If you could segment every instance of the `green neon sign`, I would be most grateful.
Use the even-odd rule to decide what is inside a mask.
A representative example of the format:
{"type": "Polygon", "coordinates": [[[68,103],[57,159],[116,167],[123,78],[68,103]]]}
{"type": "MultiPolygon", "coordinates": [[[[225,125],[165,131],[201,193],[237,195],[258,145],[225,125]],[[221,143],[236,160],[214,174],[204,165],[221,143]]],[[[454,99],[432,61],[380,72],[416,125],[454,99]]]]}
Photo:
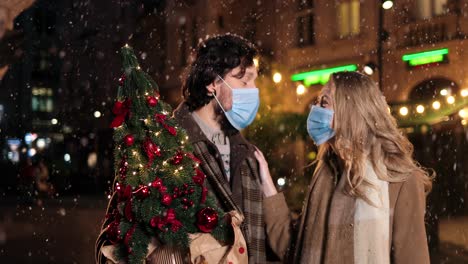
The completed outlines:
{"type": "Polygon", "coordinates": [[[432,63],[440,62],[444,61],[445,55],[449,54],[449,50],[446,48],[442,49],[441,49],[423,52],[418,53],[406,54],[402,56],[402,60],[407,62],[411,66],[415,66],[427,64],[432,63]]]}
{"type": "Polygon", "coordinates": [[[295,74],[291,76],[291,80],[294,81],[303,81],[305,86],[309,86],[311,85],[321,83],[319,84],[324,84],[328,81],[331,74],[335,72],[346,71],[353,71],[357,70],[357,65],[353,64],[349,65],[347,65],[330,68],[300,73],[295,74]]]}

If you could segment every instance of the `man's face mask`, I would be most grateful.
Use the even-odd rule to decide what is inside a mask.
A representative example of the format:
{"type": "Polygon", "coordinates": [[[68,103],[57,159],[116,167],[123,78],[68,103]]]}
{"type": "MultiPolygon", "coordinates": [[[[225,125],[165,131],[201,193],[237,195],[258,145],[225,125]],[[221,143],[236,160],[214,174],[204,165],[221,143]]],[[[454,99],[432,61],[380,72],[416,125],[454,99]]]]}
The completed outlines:
{"type": "Polygon", "coordinates": [[[226,112],[214,93],[214,96],[218,104],[224,112],[226,117],[232,126],[238,130],[243,129],[252,123],[257,113],[259,106],[260,102],[259,97],[259,92],[258,88],[232,88],[222,77],[218,75],[218,76],[232,91],[232,101],[233,99],[232,109],[226,112]]]}
{"type": "Polygon", "coordinates": [[[309,134],[315,143],[316,145],[320,145],[326,142],[330,139],[335,135],[335,131],[331,127],[332,119],[333,121],[334,111],[329,109],[328,109],[313,105],[312,107],[307,120],[307,129],[309,134]]]}

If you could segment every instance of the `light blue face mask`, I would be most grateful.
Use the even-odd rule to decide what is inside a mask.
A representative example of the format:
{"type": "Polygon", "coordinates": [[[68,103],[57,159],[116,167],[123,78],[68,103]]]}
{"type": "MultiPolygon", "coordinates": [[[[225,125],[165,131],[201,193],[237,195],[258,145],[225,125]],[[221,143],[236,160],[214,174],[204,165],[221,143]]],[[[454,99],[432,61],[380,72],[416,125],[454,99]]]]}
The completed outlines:
{"type": "Polygon", "coordinates": [[[335,131],[331,127],[332,119],[333,121],[334,111],[314,105],[312,107],[307,120],[307,129],[309,134],[315,143],[316,145],[320,145],[326,142],[330,139],[335,135],[335,131]]]}
{"type": "Polygon", "coordinates": [[[259,97],[259,92],[258,88],[232,88],[222,77],[218,75],[218,76],[232,91],[232,98],[233,102],[231,110],[225,111],[215,94],[214,97],[221,108],[225,114],[226,117],[232,126],[238,130],[243,129],[252,123],[257,113],[259,106],[260,102],[259,97]]]}

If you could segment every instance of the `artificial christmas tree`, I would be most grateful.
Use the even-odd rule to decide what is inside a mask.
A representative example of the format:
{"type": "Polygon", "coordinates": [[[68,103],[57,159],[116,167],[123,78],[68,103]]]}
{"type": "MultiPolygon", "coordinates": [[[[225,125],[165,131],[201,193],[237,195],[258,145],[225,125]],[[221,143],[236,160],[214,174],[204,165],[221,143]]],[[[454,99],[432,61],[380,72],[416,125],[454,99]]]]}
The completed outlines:
{"type": "Polygon", "coordinates": [[[178,127],[174,119],[169,116],[172,112],[171,107],[160,99],[157,85],[140,67],[132,49],[127,45],[121,49],[124,73],[119,80],[118,97],[112,111],[115,116],[111,124],[114,129],[116,177],[114,187],[114,204],[109,206],[110,210],[106,217],[106,237],[113,245],[113,259],[129,263],[143,263],[148,253],[148,247],[155,238],[159,245],[167,245],[188,250],[190,243],[190,234],[209,233],[219,241],[226,241],[232,232],[223,212],[209,194],[205,184],[205,175],[198,167],[200,162],[192,153],[191,147],[187,142],[188,138],[184,130],[178,127]]]}

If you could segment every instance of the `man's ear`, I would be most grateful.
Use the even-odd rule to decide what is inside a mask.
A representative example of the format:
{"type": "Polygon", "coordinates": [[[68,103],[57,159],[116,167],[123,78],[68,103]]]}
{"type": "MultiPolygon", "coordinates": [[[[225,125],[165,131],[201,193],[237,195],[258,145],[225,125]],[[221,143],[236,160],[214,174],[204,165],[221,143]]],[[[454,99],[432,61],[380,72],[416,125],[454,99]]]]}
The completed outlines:
{"type": "Polygon", "coordinates": [[[211,96],[211,95],[215,94],[215,95],[217,94],[217,90],[219,85],[216,84],[216,81],[213,81],[213,82],[206,86],[207,94],[211,96]]]}

